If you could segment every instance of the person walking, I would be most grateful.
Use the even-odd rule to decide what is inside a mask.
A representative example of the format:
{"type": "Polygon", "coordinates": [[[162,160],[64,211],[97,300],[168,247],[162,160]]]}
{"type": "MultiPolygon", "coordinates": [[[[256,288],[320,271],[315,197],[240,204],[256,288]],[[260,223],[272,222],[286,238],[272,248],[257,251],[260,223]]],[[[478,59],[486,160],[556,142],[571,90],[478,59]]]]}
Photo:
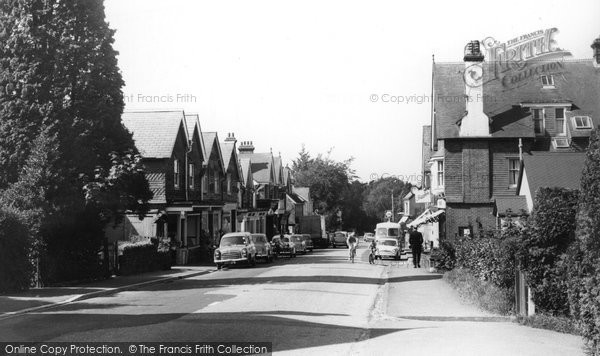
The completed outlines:
{"type": "Polygon", "coordinates": [[[423,238],[422,234],[414,228],[412,226],[409,231],[409,242],[413,257],[414,268],[420,268],[420,262],[422,250],[423,238]]]}

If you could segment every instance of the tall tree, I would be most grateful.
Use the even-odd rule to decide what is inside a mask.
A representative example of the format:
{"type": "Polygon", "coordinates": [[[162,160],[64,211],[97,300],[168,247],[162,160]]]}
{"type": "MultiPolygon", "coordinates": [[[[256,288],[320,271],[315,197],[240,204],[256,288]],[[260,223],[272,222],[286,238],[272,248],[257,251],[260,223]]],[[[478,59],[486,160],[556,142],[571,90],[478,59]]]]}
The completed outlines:
{"type": "MultiPolygon", "coordinates": [[[[393,177],[386,177],[370,182],[366,190],[365,201],[365,210],[368,215],[376,218],[380,221],[384,219],[385,212],[392,209],[392,196],[395,213],[401,212],[403,208],[402,204],[403,202],[402,198],[410,191],[411,184],[393,177]]],[[[393,218],[396,220],[397,216],[393,218]]]]}
{"type": "Polygon", "coordinates": [[[60,222],[49,231],[45,240],[49,249],[47,265],[52,278],[79,278],[78,274],[91,272],[81,267],[81,263],[93,263],[107,217],[126,208],[143,211],[146,202],[151,194],[136,165],[136,152],[131,135],[123,126],[120,119],[124,104],[121,89],[124,84],[117,65],[116,52],[112,47],[114,31],[109,28],[105,20],[103,0],[68,1],[56,0],[7,0],[0,3],[0,118],[0,189],[14,189],[13,184],[19,184],[22,170],[34,147],[33,141],[43,132],[52,137],[56,164],[51,165],[53,180],[48,194],[60,222]],[[121,178],[141,182],[134,192],[121,190],[133,188],[131,184],[115,183],[121,178]]]}

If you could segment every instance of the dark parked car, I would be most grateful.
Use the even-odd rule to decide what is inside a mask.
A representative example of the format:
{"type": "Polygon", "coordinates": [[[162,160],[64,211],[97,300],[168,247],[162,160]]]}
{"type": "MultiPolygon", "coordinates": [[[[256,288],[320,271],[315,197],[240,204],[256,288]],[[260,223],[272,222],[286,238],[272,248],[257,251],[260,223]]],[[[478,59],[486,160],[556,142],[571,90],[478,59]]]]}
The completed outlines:
{"type": "Polygon", "coordinates": [[[306,246],[306,250],[310,251],[308,252],[313,252],[314,248],[314,245],[310,234],[302,234],[302,236],[306,246]]]}
{"type": "Polygon", "coordinates": [[[287,255],[291,258],[296,256],[296,250],[293,242],[290,241],[289,235],[282,237],[278,236],[274,237],[271,242],[274,247],[275,245],[278,251],[278,255],[287,255]]]}

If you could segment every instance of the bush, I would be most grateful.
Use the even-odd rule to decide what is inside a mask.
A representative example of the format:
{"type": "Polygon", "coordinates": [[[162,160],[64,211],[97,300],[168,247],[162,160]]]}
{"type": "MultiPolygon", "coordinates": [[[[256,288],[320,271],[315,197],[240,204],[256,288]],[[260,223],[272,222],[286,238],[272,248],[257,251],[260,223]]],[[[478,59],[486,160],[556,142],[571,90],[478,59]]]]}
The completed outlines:
{"type": "Polygon", "coordinates": [[[513,294],[508,290],[499,287],[490,282],[484,281],[475,277],[471,271],[461,268],[457,268],[449,272],[445,273],[443,279],[453,285],[463,299],[475,305],[484,310],[501,315],[507,315],[511,313],[513,309],[513,294]]]}
{"type": "Polygon", "coordinates": [[[32,265],[29,259],[30,239],[27,227],[23,224],[19,218],[14,212],[5,210],[0,208],[0,291],[4,292],[6,291],[25,290],[30,286],[32,275],[32,265]]]}
{"type": "Polygon", "coordinates": [[[439,248],[433,250],[430,259],[435,262],[435,267],[442,271],[449,271],[455,268],[456,260],[456,251],[454,246],[452,242],[447,240],[442,240],[439,245],[439,248]]]}
{"type": "Polygon", "coordinates": [[[521,269],[525,274],[529,285],[533,292],[533,299],[538,310],[553,315],[569,315],[567,276],[567,270],[564,262],[567,250],[575,238],[575,218],[579,195],[579,191],[562,188],[541,188],[536,194],[533,212],[530,221],[530,228],[529,233],[524,235],[523,243],[526,253],[521,256],[521,269]]]}
{"type": "Polygon", "coordinates": [[[576,219],[576,239],[568,253],[568,296],[571,314],[577,318],[581,326],[582,333],[592,353],[600,355],[600,213],[600,133],[597,129],[591,136],[581,181],[581,190],[576,219]]]}
{"type": "Polygon", "coordinates": [[[171,266],[171,254],[167,247],[165,250],[164,244],[159,243],[159,241],[141,237],[132,237],[130,241],[120,241],[118,246],[119,254],[119,273],[123,275],[147,272],[163,269],[169,269],[171,266]]]}

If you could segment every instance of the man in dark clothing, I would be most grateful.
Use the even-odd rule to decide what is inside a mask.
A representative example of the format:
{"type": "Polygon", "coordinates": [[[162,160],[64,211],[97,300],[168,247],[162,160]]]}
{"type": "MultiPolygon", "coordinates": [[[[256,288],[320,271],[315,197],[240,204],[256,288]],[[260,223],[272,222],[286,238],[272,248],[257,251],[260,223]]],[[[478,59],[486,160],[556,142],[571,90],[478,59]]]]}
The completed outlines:
{"type": "Polygon", "coordinates": [[[409,241],[410,247],[412,251],[414,268],[421,267],[420,262],[422,250],[423,238],[422,234],[415,229],[411,227],[409,235],[409,241]]]}

